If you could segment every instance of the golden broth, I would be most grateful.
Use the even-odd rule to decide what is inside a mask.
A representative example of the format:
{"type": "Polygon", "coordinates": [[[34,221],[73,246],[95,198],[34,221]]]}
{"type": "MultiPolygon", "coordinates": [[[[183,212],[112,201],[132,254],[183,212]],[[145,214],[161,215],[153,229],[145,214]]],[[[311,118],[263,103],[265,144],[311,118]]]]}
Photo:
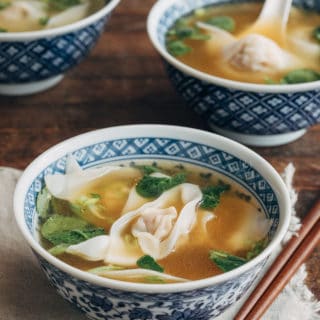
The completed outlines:
{"type": "MultiPolygon", "coordinates": [[[[265,25],[263,29],[259,30],[259,34],[266,36],[275,41],[281,47],[285,50],[297,56],[301,65],[295,69],[303,67],[320,72],[319,57],[320,59],[320,45],[316,40],[312,38],[312,30],[320,25],[320,15],[316,13],[308,12],[292,7],[289,19],[285,41],[280,36],[279,28],[275,28],[274,25],[265,25]],[[310,36],[303,35],[304,39],[314,45],[318,45],[318,54],[310,54],[306,53],[305,48],[301,51],[289,38],[299,36],[301,28],[310,34],[310,36]]],[[[191,52],[175,57],[180,61],[200,71],[219,77],[237,81],[257,83],[265,83],[270,78],[277,83],[281,80],[286,73],[292,69],[270,72],[267,74],[264,72],[241,70],[232,66],[224,60],[221,51],[221,44],[215,41],[213,36],[207,41],[184,39],[185,44],[192,48],[191,52]]],[[[244,3],[240,4],[232,4],[207,7],[202,15],[198,17],[194,15],[187,16],[188,21],[192,25],[197,21],[204,21],[211,17],[224,16],[228,16],[234,19],[235,23],[235,30],[232,34],[239,38],[245,35],[245,30],[252,25],[259,15],[261,8],[261,4],[257,3],[244,3]]]]}
{"type": "MultiPolygon", "coordinates": [[[[254,219],[260,214],[264,215],[258,202],[247,190],[226,177],[216,172],[202,169],[196,166],[176,164],[170,165],[162,160],[159,164],[162,172],[171,175],[182,171],[187,173],[187,182],[204,187],[217,184],[222,181],[230,185],[231,189],[222,194],[219,205],[215,209],[211,210],[215,216],[212,220],[208,221],[205,226],[200,222],[208,210],[197,208],[197,222],[188,236],[180,236],[176,249],[163,259],[157,261],[164,269],[167,274],[192,280],[200,279],[223,273],[209,258],[209,250],[222,250],[232,254],[244,257],[253,245],[252,238],[243,235],[238,239],[232,240],[233,236],[242,229],[245,223],[254,219]]],[[[90,194],[101,194],[101,202],[105,204],[106,211],[102,213],[105,217],[109,216],[114,220],[118,218],[123,214],[122,209],[128,197],[130,189],[142,178],[142,174],[138,169],[136,174],[122,179],[115,179],[116,175],[110,174],[95,181],[75,195],[74,199],[90,194]]],[[[63,254],[57,257],[75,267],[85,271],[103,265],[103,262],[93,262],[68,254],[63,254]]],[[[111,223],[93,216],[86,212],[83,217],[94,225],[103,227],[108,233],[111,223]]],[[[178,212],[183,206],[180,200],[167,204],[175,206],[178,212]]],[[[125,281],[142,282],[137,277],[125,281]]],[[[134,242],[134,250],[142,250],[134,242]]],[[[44,247],[51,249],[47,242],[43,242],[44,247]]],[[[262,240],[258,235],[255,241],[262,240]]],[[[152,201],[152,198],[145,201],[152,201]]]]}
{"type": "Polygon", "coordinates": [[[6,0],[1,2],[2,6],[0,6],[0,32],[23,32],[54,28],[66,25],[80,20],[88,16],[101,9],[106,4],[106,0],[6,0]]]}

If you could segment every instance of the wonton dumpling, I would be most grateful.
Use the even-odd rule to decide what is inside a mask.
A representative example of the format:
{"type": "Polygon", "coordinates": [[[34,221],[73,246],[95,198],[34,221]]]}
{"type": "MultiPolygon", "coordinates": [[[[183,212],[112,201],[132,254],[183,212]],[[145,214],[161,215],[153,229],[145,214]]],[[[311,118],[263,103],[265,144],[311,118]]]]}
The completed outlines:
{"type": "Polygon", "coordinates": [[[39,25],[39,19],[43,18],[46,14],[44,3],[37,1],[24,1],[14,1],[7,7],[1,10],[0,11],[0,23],[2,28],[11,30],[12,31],[17,31],[23,29],[26,31],[31,30],[39,25]]]}
{"type": "Polygon", "coordinates": [[[223,53],[225,60],[238,69],[263,72],[277,70],[286,69],[292,66],[297,66],[298,62],[296,58],[282,49],[272,40],[264,36],[256,34],[251,34],[243,38],[228,45],[223,48],[223,53]]]}
{"type": "Polygon", "coordinates": [[[196,220],[196,208],[202,197],[201,189],[197,186],[189,183],[184,183],[165,192],[157,199],[151,202],[146,203],[139,208],[124,215],[113,224],[110,231],[110,246],[105,258],[105,262],[118,265],[134,266],[141,255],[147,254],[151,256],[155,259],[162,259],[172,252],[175,248],[179,239],[183,235],[187,235],[191,230],[196,220]],[[139,245],[133,246],[129,246],[125,238],[125,234],[131,225],[131,234],[137,238],[139,245]],[[183,206],[179,214],[171,205],[176,197],[180,197],[183,206]]]}

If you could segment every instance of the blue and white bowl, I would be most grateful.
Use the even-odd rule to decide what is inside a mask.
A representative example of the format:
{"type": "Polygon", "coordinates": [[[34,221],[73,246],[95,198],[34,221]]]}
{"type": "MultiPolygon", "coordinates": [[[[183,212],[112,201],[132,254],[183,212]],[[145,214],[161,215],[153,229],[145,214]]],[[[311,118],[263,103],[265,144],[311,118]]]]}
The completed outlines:
{"type": "Polygon", "coordinates": [[[27,32],[14,32],[0,33],[0,94],[5,95],[20,95],[36,93],[47,89],[55,85],[62,80],[64,73],[76,65],[86,57],[99,38],[112,11],[118,4],[121,0],[110,0],[102,9],[84,19],[68,25],[52,29],[27,32]]]}
{"type": "Polygon", "coordinates": [[[27,167],[18,183],[14,197],[14,207],[16,219],[22,233],[38,259],[43,270],[51,283],[61,296],[84,312],[90,319],[165,320],[206,320],[213,319],[238,300],[249,288],[269,256],[282,239],[287,229],[290,217],[290,203],[288,193],[281,178],[268,162],[247,148],[226,138],[208,132],[182,127],[159,125],[132,125],[103,129],[83,134],[65,141],[51,148],[36,159],[27,167]],[[66,157],[70,152],[82,167],[86,168],[116,161],[133,161],[146,158],[155,161],[163,159],[198,165],[204,168],[216,170],[239,183],[256,197],[268,216],[273,222],[269,233],[270,243],[266,249],[255,258],[239,268],[221,275],[200,280],[173,284],[146,284],[125,282],[104,278],[78,270],[49,254],[38,242],[36,201],[37,195],[44,185],[44,176],[49,173],[61,173],[65,171],[66,157]]]}
{"type": "MultiPolygon", "coordinates": [[[[147,27],[149,36],[153,45],[163,58],[169,77],[177,91],[191,108],[205,119],[209,127],[214,131],[246,144],[260,146],[274,146],[284,144],[295,140],[302,136],[310,126],[320,122],[320,81],[299,84],[281,85],[253,84],[229,80],[206,74],[190,67],[179,61],[167,52],[165,46],[165,34],[177,19],[200,7],[213,4],[246,2],[246,0],[200,0],[196,1],[184,0],[158,0],[149,13],[147,27]]],[[[320,12],[320,5],[318,0],[295,0],[294,4],[305,9],[320,12]]]]}

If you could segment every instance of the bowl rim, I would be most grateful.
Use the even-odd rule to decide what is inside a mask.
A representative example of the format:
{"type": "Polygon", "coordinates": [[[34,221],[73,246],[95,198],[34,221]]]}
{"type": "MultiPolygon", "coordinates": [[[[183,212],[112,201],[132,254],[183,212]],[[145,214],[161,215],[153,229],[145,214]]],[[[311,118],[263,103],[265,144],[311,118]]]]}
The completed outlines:
{"type": "Polygon", "coordinates": [[[147,293],[173,293],[201,289],[230,280],[241,275],[267,258],[275,249],[283,238],[289,226],[291,211],[289,193],[282,179],[275,169],[262,157],[250,149],[234,141],[216,134],[198,129],[170,125],[148,124],[140,124],[138,125],[128,125],[111,127],[87,132],[65,140],[51,147],[32,161],[26,168],[19,179],[15,190],[13,203],[15,218],[19,228],[29,245],[35,252],[52,265],[75,278],[106,288],[132,292],[147,293]],[[256,257],[240,267],[226,273],[203,279],[181,283],[165,284],[153,284],[133,283],[105,278],[82,271],[65,263],[48,253],[30,234],[24,218],[24,205],[26,194],[34,180],[44,168],[66,154],[99,142],[115,139],[146,137],[149,132],[155,137],[185,140],[201,144],[206,144],[214,148],[227,152],[248,163],[267,181],[276,195],[281,214],[278,227],[273,238],[265,250],[256,257]]]}
{"type": "Polygon", "coordinates": [[[156,50],[167,62],[186,74],[208,83],[232,89],[252,92],[267,93],[293,93],[320,89],[320,80],[316,81],[296,84],[263,84],[249,83],[226,79],[203,72],[193,68],[183,63],[167,52],[167,51],[161,44],[157,36],[157,25],[163,14],[170,6],[177,2],[189,2],[186,0],[158,0],[152,7],[147,18],[147,32],[150,40],[156,50]]]}
{"type": "Polygon", "coordinates": [[[42,30],[29,31],[25,32],[10,32],[0,33],[0,42],[29,41],[45,38],[52,38],[56,36],[73,32],[85,27],[93,23],[108,14],[118,5],[121,0],[106,0],[108,1],[101,9],[90,15],[82,19],[70,24],[65,25],[60,27],[42,30]]]}

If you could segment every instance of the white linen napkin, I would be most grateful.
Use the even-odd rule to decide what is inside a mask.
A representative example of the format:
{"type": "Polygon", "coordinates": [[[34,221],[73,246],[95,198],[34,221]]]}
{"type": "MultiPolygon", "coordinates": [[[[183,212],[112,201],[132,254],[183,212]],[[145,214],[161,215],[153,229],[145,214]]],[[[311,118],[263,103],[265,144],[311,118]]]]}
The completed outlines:
{"type": "MultiPolygon", "coordinates": [[[[16,225],[13,214],[12,199],[14,187],[22,171],[1,167],[0,172],[0,254],[1,259],[0,268],[0,320],[45,320],[85,320],[86,317],[55,293],[55,289],[51,287],[39,267],[33,255],[25,242],[16,225]]],[[[295,276],[273,304],[262,320],[320,320],[320,316],[316,312],[320,310],[320,302],[316,301],[313,295],[303,283],[307,273],[303,265],[295,276]]],[[[300,225],[300,221],[295,215],[294,206],[297,196],[292,187],[292,179],[294,172],[294,167],[289,165],[282,176],[290,191],[293,211],[290,229],[286,237],[286,241],[296,232],[300,225]]],[[[216,319],[221,320],[231,320],[246,298],[244,296],[241,300],[216,319]]]]}
{"type": "MultiPolygon", "coordinates": [[[[320,320],[320,302],[317,301],[312,293],[304,283],[304,280],[307,275],[305,265],[302,265],[295,275],[274,302],[264,315],[261,320],[320,320]]],[[[301,226],[300,220],[296,215],[295,206],[298,196],[292,185],[295,169],[291,162],[285,169],[282,175],[284,181],[288,189],[290,195],[292,210],[292,215],[289,228],[284,239],[273,256],[269,258],[268,262],[260,276],[255,281],[254,285],[250,288],[249,292],[245,295],[233,306],[214,320],[232,320],[243,304],[249,296],[272,263],[281,251],[281,247],[293,236],[294,236],[301,226]]]]}

